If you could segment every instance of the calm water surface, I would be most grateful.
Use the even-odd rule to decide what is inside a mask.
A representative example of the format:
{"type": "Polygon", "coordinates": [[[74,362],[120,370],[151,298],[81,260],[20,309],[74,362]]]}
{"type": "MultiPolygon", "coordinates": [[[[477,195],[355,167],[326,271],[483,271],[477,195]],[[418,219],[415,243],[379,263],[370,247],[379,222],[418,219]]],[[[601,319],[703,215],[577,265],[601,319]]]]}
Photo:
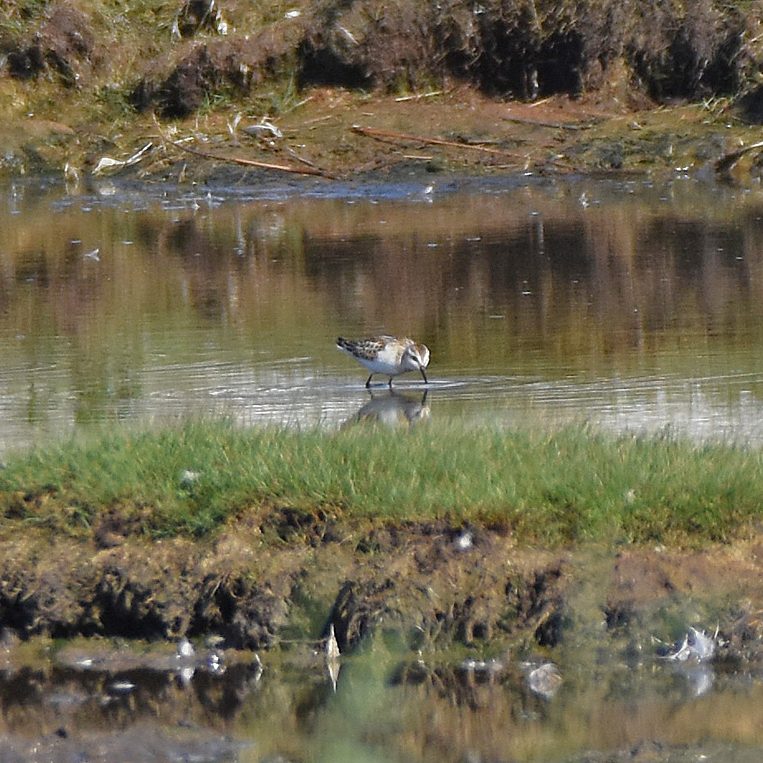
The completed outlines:
{"type": "Polygon", "coordinates": [[[105,422],[153,422],[198,412],[227,414],[249,425],[267,422],[335,426],[368,410],[396,420],[423,406],[420,379],[411,375],[397,380],[400,396],[391,400],[382,383],[372,396],[363,388],[366,372],[333,347],[337,334],[406,333],[431,346],[430,387],[423,409],[431,417],[514,423],[589,421],[620,431],[671,428],[696,437],[733,437],[760,443],[763,429],[763,194],[707,186],[685,178],[657,187],[648,182],[538,181],[459,183],[434,177],[433,185],[347,186],[298,194],[214,193],[202,189],[145,193],[121,191],[109,184],[70,196],[60,187],[17,183],[0,191],[0,451],[105,422]]]}
{"type": "Polygon", "coordinates": [[[251,663],[231,664],[224,673],[212,675],[207,670],[106,670],[97,666],[74,668],[57,663],[0,672],[0,758],[6,763],[109,761],[152,763],[160,761],[237,761],[241,763],[293,763],[304,760],[324,763],[465,763],[480,762],[605,763],[611,761],[757,763],[763,750],[763,728],[760,723],[763,686],[759,678],[725,673],[716,667],[678,666],[650,658],[637,665],[568,664],[562,668],[562,683],[555,695],[539,696],[528,687],[526,667],[515,661],[494,674],[466,669],[460,662],[426,661],[396,663],[387,656],[376,653],[343,660],[335,686],[320,662],[295,664],[267,655],[262,668],[251,663]]]}

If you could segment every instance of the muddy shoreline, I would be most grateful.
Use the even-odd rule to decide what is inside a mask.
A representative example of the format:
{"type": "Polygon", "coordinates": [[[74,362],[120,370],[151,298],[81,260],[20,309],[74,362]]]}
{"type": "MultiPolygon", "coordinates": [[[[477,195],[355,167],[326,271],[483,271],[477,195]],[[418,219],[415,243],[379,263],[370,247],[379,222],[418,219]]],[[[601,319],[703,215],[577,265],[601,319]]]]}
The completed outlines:
{"type": "Polygon", "coordinates": [[[657,548],[583,546],[559,550],[518,547],[504,528],[412,523],[384,524],[352,521],[285,507],[238,517],[211,541],[148,540],[131,537],[121,527],[101,525],[90,540],[52,539],[42,532],[7,535],[0,542],[0,620],[8,644],[40,635],[56,638],[103,636],[159,640],[216,636],[227,649],[276,650],[294,641],[321,643],[332,623],[341,652],[351,652],[379,633],[396,640],[404,650],[436,650],[457,646],[485,655],[510,646],[545,650],[563,646],[593,628],[613,652],[652,651],[650,637],[677,638],[685,627],[717,628],[727,658],[758,664],[763,656],[763,538],[697,550],[657,548]]]}
{"type": "MultiPolygon", "coordinates": [[[[9,179],[45,174],[60,177],[74,194],[111,184],[224,188],[234,192],[264,186],[286,187],[289,194],[356,182],[397,182],[405,179],[446,185],[452,177],[566,177],[578,175],[667,178],[688,175],[752,186],[759,184],[759,148],[747,150],[759,140],[759,126],[746,108],[750,95],[712,95],[699,100],[686,94],[670,99],[653,99],[625,68],[612,66],[606,78],[580,91],[555,90],[525,99],[510,88],[499,94],[463,78],[449,78],[402,95],[380,88],[360,89],[341,82],[309,82],[274,106],[275,92],[268,92],[271,108],[260,103],[257,90],[222,97],[215,108],[204,108],[204,99],[216,96],[203,52],[218,44],[228,51],[225,66],[248,66],[234,40],[207,40],[190,49],[188,62],[181,63],[196,105],[165,114],[160,105],[163,84],[146,85],[145,107],[108,112],[100,102],[105,97],[96,80],[84,80],[76,90],[61,82],[43,50],[41,69],[21,75],[11,63],[23,54],[6,38],[7,56],[2,58],[3,37],[0,33],[0,95],[7,97],[0,134],[4,149],[0,162],[0,175],[9,179]]],[[[80,33],[67,27],[73,20],[55,4],[37,45],[52,45],[67,72],[87,66],[98,72],[93,51],[84,63],[62,43],[80,33]]],[[[191,97],[182,81],[174,84],[177,98],[191,97]]],[[[267,79],[260,86],[279,87],[267,79]]]]}
{"type": "Polygon", "coordinates": [[[74,190],[96,176],[192,184],[211,182],[223,167],[230,185],[256,184],[263,179],[314,176],[344,180],[392,174],[530,174],[716,172],[737,182],[758,182],[757,152],[723,164],[723,158],[757,141],[761,111],[759,10],[748,7],[701,5],[688,14],[682,5],[616,4],[517,3],[507,9],[500,2],[419,4],[406,0],[385,3],[316,1],[295,2],[286,13],[281,5],[181,0],[155,8],[139,3],[119,13],[109,4],[55,0],[37,4],[12,1],[0,16],[0,136],[3,146],[0,174],[9,177],[52,172],[64,177],[74,190]]]}
{"type": "Polygon", "coordinates": [[[264,121],[278,131],[278,137],[261,137],[263,119],[230,112],[206,115],[202,123],[172,125],[137,116],[117,136],[105,142],[85,133],[62,135],[62,124],[36,118],[8,120],[1,132],[7,151],[0,172],[5,177],[43,175],[61,178],[71,194],[112,192],[109,188],[155,189],[164,185],[189,190],[225,188],[226,193],[247,195],[267,187],[285,195],[312,193],[338,195],[345,186],[413,182],[443,188],[462,178],[506,181],[512,178],[563,179],[585,176],[616,179],[649,178],[660,181],[689,176],[708,182],[724,182],[754,189],[760,182],[759,129],[722,110],[710,112],[706,106],[686,103],[667,108],[649,108],[635,111],[592,97],[553,96],[534,103],[490,99],[469,87],[457,86],[430,98],[402,102],[384,94],[362,96],[342,90],[316,89],[293,111],[264,121]]]}

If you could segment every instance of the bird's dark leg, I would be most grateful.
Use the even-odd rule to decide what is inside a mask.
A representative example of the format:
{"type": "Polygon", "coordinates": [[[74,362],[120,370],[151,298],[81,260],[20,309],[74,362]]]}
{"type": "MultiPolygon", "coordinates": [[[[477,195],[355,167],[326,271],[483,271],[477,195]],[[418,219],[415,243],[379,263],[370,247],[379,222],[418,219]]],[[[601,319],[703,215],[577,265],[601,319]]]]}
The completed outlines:
{"type": "Polygon", "coordinates": [[[393,377],[391,376],[390,375],[388,385],[391,390],[392,387],[392,383],[393,377]]]}
{"type": "Polygon", "coordinates": [[[421,373],[424,380],[424,382],[428,384],[428,380],[425,373],[423,368],[420,368],[421,373]]]}
{"type": "Polygon", "coordinates": [[[370,384],[373,374],[370,374],[366,382],[365,387],[368,388],[370,387],[370,384]]]}

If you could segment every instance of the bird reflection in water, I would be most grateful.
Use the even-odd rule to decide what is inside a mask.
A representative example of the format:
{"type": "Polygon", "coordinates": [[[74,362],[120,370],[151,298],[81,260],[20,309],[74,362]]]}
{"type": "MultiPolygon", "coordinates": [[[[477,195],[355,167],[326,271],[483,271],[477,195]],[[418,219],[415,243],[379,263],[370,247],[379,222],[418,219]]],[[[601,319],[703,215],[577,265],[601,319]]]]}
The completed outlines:
{"type": "Polygon", "coordinates": [[[390,428],[411,427],[429,418],[430,414],[430,407],[426,404],[427,390],[420,397],[399,393],[392,389],[382,391],[369,391],[370,400],[363,405],[354,416],[345,421],[343,427],[361,423],[368,424],[380,424],[390,428]]]}

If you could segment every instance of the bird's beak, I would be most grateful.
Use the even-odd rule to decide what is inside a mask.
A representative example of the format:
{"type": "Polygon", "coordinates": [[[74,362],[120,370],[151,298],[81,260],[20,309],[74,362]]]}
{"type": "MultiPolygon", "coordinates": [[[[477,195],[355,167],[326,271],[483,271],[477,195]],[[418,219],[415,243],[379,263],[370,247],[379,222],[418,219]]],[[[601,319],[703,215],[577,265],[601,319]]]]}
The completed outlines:
{"type": "Polygon", "coordinates": [[[420,366],[420,371],[424,380],[425,383],[428,384],[428,380],[424,371],[424,368],[420,366]]]}

